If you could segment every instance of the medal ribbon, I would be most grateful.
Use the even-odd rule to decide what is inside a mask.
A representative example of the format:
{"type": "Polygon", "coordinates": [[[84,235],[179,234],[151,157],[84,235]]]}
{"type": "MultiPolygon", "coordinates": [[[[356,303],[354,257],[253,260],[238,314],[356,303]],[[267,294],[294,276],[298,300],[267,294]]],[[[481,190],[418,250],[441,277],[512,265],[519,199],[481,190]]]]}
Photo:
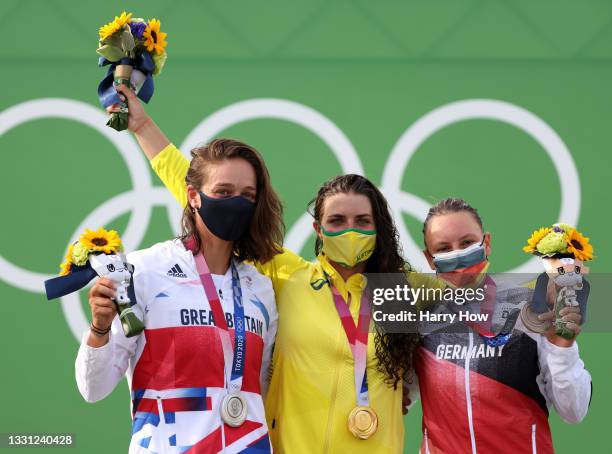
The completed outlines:
{"type": "Polygon", "coordinates": [[[207,264],[201,252],[194,256],[198,273],[213,314],[215,325],[219,328],[219,332],[224,356],[224,362],[226,386],[231,393],[240,392],[242,385],[246,347],[246,340],[244,314],[244,307],[242,301],[242,295],[239,277],[233,258],[231,262],[232,283],[234,311],[233,315],[234,323],[234,346],[231,345],[231,338],[225,317],[216,288],[207,264]]]}
{"type": "Polygon", "coordinates": [[[366,368],[368,337],[369,327],[371,318],[370,309],[370,300],[364,289],[362,295],[358,323],[356,327],[348,306],[336,288],[330,284],[332,291],[335,305],[350,346],[354,361],[355,388],[357,393],[357,402],[359,406],[369,406],[368,386],[366,368]]]}

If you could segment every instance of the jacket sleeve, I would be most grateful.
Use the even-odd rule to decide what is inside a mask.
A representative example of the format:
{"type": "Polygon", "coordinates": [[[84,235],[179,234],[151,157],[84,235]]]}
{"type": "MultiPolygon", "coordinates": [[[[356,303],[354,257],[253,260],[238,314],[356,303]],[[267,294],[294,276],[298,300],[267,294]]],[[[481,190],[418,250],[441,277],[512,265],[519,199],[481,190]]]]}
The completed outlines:
{"type": "Polygon", "coordinates": [[[539,343],[539,351],[540,375],[538,379],[540,387],[548,402],[552,404],[559,415],[566,423],[577,423],[583,420],[587,413],[590,403],[592,388],[591,377],[579,355],[578,346],[576,342],[570,347],[559,347],[549,342],[543,335],[539,343]]]}
{"type": "Polygon", "coordinates": [[[171,143],[166,147],[150,161],[152,167],[165,186],[172,194],[179,203],[181,207],[185,207],[187,203],[186,186],[185,179],[190,163],[188,159],[182,154],[175,145],[171,143]]]}
{"type": "Polygon", "coordinates": [[[260,273],[270,278],[272,282],[277,302],[281,299],[278,295],[282,295],[284,284],[291,276],[295,272],[303,267],[307,267],[309,263],[299,255],[288,249],[283,247],[282,252],[275,255],[272,259],[265,263],[256,262],[253,264],[260,273]]]}
{"type": "Polygon", "coordinates": [[[105,398],[113,391],[119,381],[124,377],[128,367],[130,358],[135,354],[138,340],[142,335],[126,339],[117,315],[112,324],[108,343],[102,347],[96,348],[87,345],[88,331],[84,333],[78,353],[75,365],[76,380],[79,391],[86,401],[92,403],[105,398]]]}
{"type": "MultiPolygon", "coordinates": [[[[83,397],[87,402],[95,402],[105,398],[112,392],[120,380],[124,377],[132,359],[138,350],[139,346],[144,343],[144,332],[128,339],[124,333],[118,315],[116,315],[111,326],[108,343],[101,347],[95,348],[87,345],[88,331],[84,333],[75,363],[75,372],[78,389],[83,397]]],[[[128,290],[129,297],[134,302],[133,309],[138,318],[144,320],[144,306],[146,295],[144,290],[150,287],[146,279],[147,273],[142,271],[147,267],[133,254],[128,254],[127,259],[135,268],[131,284],[128,290]]]]}

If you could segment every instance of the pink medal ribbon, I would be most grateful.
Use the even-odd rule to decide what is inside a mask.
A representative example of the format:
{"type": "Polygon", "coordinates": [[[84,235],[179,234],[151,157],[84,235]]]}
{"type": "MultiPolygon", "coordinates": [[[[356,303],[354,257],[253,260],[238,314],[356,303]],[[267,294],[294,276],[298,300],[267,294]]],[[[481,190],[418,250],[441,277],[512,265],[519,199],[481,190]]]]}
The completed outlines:
{"type": "MultiPolygon", "coordinates": [[[[219,331],[224,357],[224,364],[226,385],[230,392],[239,392],[242,387],[243,369],[244,365],[246,346],[246,337],[244,331],[244,311],[242,306],[241,295],[237,298],[236,293],[240,293],[239,281],[233,283],[235,308],[234,313],[235,335],[240,342],[236,342],[236,350],[232,345],[231,338],[219,296],[207,264],[202,253],[197,253],[194,257],[200,279],[213,314],[215,324],[219,331]]],[[[232,260],[231,266],[233,275],[233,281],[237,281],[238,278],[235,265],[232,260]]]]}
{"type": "Polygon", "coordinates": [[[330,283],[336,308],[348,340],[354,361],[355,388],[357,392],[357,401],[359,406],[369,407],[368,386],[366,368],[368,338],[369,328],[371,318],[370,309],[370,300],[366,294],[365,289],[362,295],[358,323],[356,327],[348,306],[336,288],[330,283]]]}

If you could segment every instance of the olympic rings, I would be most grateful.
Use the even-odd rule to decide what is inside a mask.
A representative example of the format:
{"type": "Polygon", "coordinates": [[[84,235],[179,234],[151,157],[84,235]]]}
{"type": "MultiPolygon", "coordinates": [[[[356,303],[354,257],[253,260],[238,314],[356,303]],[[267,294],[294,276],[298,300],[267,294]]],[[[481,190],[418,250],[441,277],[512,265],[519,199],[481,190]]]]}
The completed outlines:
{"type": "MultiPolygon", "coordinates": [[[[420,118],[405,131],[395,145],[384,169],[381,188],[390,202],[407,256],[419,269],[427,269],[427,265],[417,244],[408,232],[402,217],[403,211],[422,221],[431,206],[419,197],[401,191],[402,177],[410,160],[424,141],[446,126],[466,120],[489,119],[507,123],[525,132],[540,144],[550,157],[561,182],[561,205],[559,219],[574,225],[578,223],[581,197],[578,173],[570,152],[556,132],[540,118],[523,108],[506,102],[487,99],[474,99],[455,102],[438,107],[420,118]]],[[[119,134],[105,126],[106,112],[80,101],[57,98],[44,98],[18,104],[0,113],[0,136],[15,127],[32,120],[47,118],[60,118],[72,120],[90,126],[110,141],[117,149],[126,163],[133,185],[132,189],[111,198],[93,210],[76,229],[71,238],[74,242],[85,227],[98,228],[125,213],[132,212],[122,239],[128,251],[138,248],[146,232],[154,205],[166,207],[171,225],[178,231],[181,209],[165,188],[152,186],[148,164],[133,138],[127,133],[119,134]]],[[[235,103],[223,108],[201,121],[186,138],[180,148],[184,151],[189,150],[199,143],[208,141],[227,128],[242,122],[262,118],[283,120],[302,126],[319,137],[335,155],[344,173],[364,174],[362,163],[353,145],[343,132],[329,119],[317,111],[300,103],[279,99],[252,99],[235,103]]],[[[0,256],[0,278],[11,285],[30,292],[44,293],[43,281],[54,276],[31,271],[18,266],[0,256]]],[[[89,325],[77,293],[62,298],[62,309],[72,333],[78,341],[89,325]]],[[[312,233],[312,218],[305,212],[288,231],[284,244],[291,249],[300,251],[312,233]]],[[[537,259],[533,258],[510,272],[524,273],[539,270],[537,259]]]]}

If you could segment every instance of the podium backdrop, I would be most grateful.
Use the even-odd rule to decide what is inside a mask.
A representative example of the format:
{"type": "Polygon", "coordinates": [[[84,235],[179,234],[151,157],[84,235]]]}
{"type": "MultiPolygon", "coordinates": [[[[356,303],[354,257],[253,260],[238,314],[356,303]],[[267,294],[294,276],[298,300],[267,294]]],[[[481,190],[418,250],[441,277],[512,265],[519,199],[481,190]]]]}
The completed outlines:
{"type": "MultiPolygon", "coordinates": [[[[287,244],[312,258],[312,234],[305,207],[323,180],[340,173],[362,172],[382,187],[395,212],[407,258],[423,270],[420,223],[430,205],[447,196],[463,197],[479,209],[493,240],[493,271],[537,271],[539,266],[520,250],[533,229],[560,220],[578,225],[591,239],[597,254],[591,271],[605,273],[612,267],[612,250],[607,243],[612,219],[609,213],[612,120],[612,3],[598,0],[396,0],[367,1],[315,0],[94,2],[3,0],[0,4],[0,87],[0,191],[2,195],[2,234],[0,248],[0,303],[2,359],[0,402],[0,432],[69,432],[75,434],[78,453],[126,452],[130,435],[129,396],[125,381],[105,401],[86,405],[76,389],[73,362],[89,313],[85,295],[48,303],[41,282],[57,272],[67,245],[83,228],[112,227],[120,231],[129,250],[144,248],[176,234],[179,211],[128,133],[118,133],[104,126],[105,116],[97,101],[96,86],[106,70],[96,67],[97,28],[125,9],[145,18],[157,17],[168,34],[168,61],[147,111],[182,151],[218,135],[236,137],[256,146],[264,156],[286,208],[287,244]]],[[[558,453],[604,452],[612,402],[609,333],[584,333],[579,339],[581,355],[593,376],[594,390],[590,413],[582,424],[570,427],[551,414],[555,445],[558,453]]],[[[418,404],[406,419],[406,452],[415,453],[420,439],[420,408],[418,404]]],[[[593,306],[612,304],[606,300],[592,301],[593,306]]]]}

